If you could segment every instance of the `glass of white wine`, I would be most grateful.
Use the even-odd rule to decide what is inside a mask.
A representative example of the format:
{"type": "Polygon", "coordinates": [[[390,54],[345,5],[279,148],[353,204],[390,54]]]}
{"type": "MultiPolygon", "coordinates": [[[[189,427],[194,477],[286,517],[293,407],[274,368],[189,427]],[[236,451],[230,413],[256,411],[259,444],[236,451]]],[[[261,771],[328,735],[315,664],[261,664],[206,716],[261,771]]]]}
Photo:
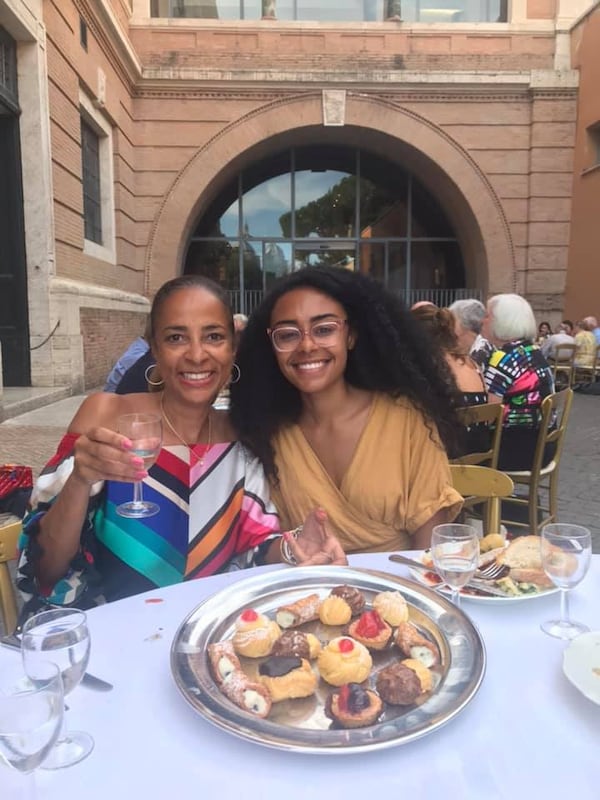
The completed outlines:
{"type": "Polygon", "coordinates": [[[431,543],[431,555],[435,569],[446,585],[450,588],[453,602],[458,606],[460,605],[460,590],[473,576],[479,564],[479,538],[477,530],[471,525],[453,523],[438,525],[433,528],[431,543]]]}
{"type": "MultiPolygon", "coordinates": [[[[118,418],[118,432],[131,440],[133,446],[130,452],[144,460],[144,469],[148,470],[155,462],[160,452],[162,440],[162,420],[159,415],[146,413],[125,414],[118,418]]],[[[153,516],[160,511],[160,507],[155,503],[143,500],[142,487],[142,482],[137,480],[134,484],[134,493],[133,500],[119,505],[116,510],[119,515],[131,518],[140,518],[153,516]]]]}
{"type": "MultiPolygon", "coordinates": [[[[65,695],[69,694],[79,683],[87,668],[90,651],[90,637],[85,612],[70,608],[53,608],[41,612],[27,620],[22,629],[21,650],[24,669],[28,676],[35,676],[39,663],[43,661],[51,661],[57,665],[60,671],[65,695]]],[[[94,747],[93,737],[84,732],[69,732],[61,735],[43,765],[43,769],[57,769],[75,764],[87,757],[94,747]]]]}
{"type": "MultiPolygon", "coordinates": [[[[38,661],[29,677],[24,674],[21,662],[15,659],[14,663],[4,663],[0,672],[0,772],[2,763],[25,776],[27,797],[31,800],[35,798],[34,772],[50,754],[59,736],[62,725],[64,710],[63,684],[58,666],[50,661],[38,661]]],[[[8,796],[13,796],[9,790],[8,796]]]]}
{"type": "Polygon", "coordinates": [[[568,591],[581,582],[588,570],[591,558],[591,533],[586,527],[566,523],[555,523],[544,526],[541,537],[541,556],[543,568],[546,574],[561,591],[560,618],[547,621],[541,624],[541,629],[546,633],[557,638],[569,640],[590,629],[585,624],[571,620],[569,614],[568,591]]]}

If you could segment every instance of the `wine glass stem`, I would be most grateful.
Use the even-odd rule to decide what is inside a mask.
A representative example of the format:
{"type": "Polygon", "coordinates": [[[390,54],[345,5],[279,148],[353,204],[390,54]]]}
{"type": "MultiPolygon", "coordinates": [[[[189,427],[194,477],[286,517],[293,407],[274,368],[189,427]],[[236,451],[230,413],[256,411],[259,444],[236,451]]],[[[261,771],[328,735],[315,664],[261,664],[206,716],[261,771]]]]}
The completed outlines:
{"type": "Polygon", "coordinates": [[[136,481],[133,485],[134,489],[133,496],[133,504],[136,506],[141,506],[143,501],[142,486],[142,481],[136,481]]]}
{"type": "Polygon", "coordinates": [[[460,590],[456,588],[452,587],[451,588],[451,599],[454,604],[458,607],[460,607],[460,590]]]}
{"type": "Polygon", "coordinates": [[[562,623],[570,623],[568,589],[560,587],[560,617],[562,623]]]}

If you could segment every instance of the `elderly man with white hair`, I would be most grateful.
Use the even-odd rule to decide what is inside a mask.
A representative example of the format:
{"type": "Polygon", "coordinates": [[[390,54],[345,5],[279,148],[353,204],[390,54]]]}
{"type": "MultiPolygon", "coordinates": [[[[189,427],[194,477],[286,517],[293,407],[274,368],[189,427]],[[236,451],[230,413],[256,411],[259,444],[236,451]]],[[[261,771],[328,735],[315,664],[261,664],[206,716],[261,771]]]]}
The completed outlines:
{"type": "MultiPolygon", "coordinates": [[[[531,468],[541,419],[541,405],[544,398],[555,391],[551,368],[536,343],[537,327],[532,308],[525,298],[515,294],[502,294],[490,297],[481,332],[497,348],[489,360],[484,376],[490,402],[498,402],[504,405],[503,428],[498,468],[504,471],[517,470],[527,470],[531,468]]],[[[553,454],[549,449],[545,455],[544,464],[551,460],[553,454]]]]}
{"type": "Polygon", "coordinates": [[[587,316],[584,321],[587,322],[590,331],[594,334],[597,344],[600,345],[600,326],[598,325],[598,321],[596,317],[592,316],[587,316]]]}
{"type": "Polygon", "coordinates": [[[482,322],[486,312],[485,306],[478,299],[464,299],[456,301],[450,305],[449,309],[455,317],[455,330],[461,351],[469,355],[481,368],[485,368],[494,349],[491,343],[481,335],[482,322]]]}

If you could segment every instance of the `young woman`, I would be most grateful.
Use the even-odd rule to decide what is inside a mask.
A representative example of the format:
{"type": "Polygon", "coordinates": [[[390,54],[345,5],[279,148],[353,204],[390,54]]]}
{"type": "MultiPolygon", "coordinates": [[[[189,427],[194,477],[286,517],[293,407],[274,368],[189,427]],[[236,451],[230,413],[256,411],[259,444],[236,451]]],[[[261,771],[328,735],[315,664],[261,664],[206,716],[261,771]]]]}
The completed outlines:
{"type": "Polygon", "coordinates": [[[445,445],[451,441],[456,428],[451,393],[439,365],[403,304],[373,279],[341,268],[305,268],[280,281],[251,317],[237,353],[242,378],[231,387],[231,418],[242,440],[260,458],[271,483],[273,498],[285,525],[297,524],[314,505],[327,509],[329,523],[346,552],[377,551],[428,546],[433,525],[454,519],[462,500],[451,485],[445,445]]]}
{"type": "Polygon", "coordinates": [[[236,440],[226,414],[211,408],[219,389],[232,378],[234,322],[225,292],[215,283],[197,276],[186,276],[167,282],[155,296],[151,312],[151,346],[156,362],[153,379],[157,392],[125,395],[98,393],[87,398],[73,420],[55,456],[33,490],[36,507],[25,524],[26,546],[20,565],[19,586],[29,602],[28,612],[41,602],[84,606],[219,572],[233,566],[249,566],[256,563],[281,560],[282,554],[301,563],[347,563],[339,543],[326,531],[323,514],[310,509],[304,528],[296,539],[287,535],[284,547],[279,522],[262,469],[236,440]],[[132,442],[117,432],[119,416],[135,412],[159,414],[163,422],[163,444],[156,463],[146,472],[142,459],[131,452],[132,442]],[[143,480],[144,498],[160,506],[157,516],[131,520],[118,515],[116,507],[132,497],[132,482],[143,480]]]}

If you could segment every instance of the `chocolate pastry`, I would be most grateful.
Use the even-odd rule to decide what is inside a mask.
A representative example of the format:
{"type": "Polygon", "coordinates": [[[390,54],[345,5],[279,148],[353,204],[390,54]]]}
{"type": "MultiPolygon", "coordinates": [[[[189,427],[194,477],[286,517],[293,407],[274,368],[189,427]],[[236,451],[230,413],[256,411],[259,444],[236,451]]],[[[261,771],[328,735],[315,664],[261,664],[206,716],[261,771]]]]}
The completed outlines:
{"type": "Polygon", "coordinates": [[[385,702],[394,705],[412,705],[422,692],[421,682],[414,671],[400,662],[396,662],[381,670],[377,676],[376,683],[377,692],[385,702]]]}
{"type": "Polygon", "coordinates": [[[325,704],[325,714],[341,726],[345,728],[356,728],[374,724],[381,713],[383,708],[382,700],[374,691],[367,689],[356,683],[348,683],[339,688],[339,692],[335,692],[329,695],[325,704]]]}
{"type": "Polygon", "coordinates": [[[331,595],[340,597],[347,602],[351,609],[352,616],[355,616],[361,613],[365,606],[365,596],[356,588],[346,584],[336,587],[331,591],[331,595]]]}
{"type": "Polygon", "coordinates": [[[310,648],[309,641],[306,635],[302,632],[294,630],[288,630],[283,632],[279,638],[274,644],[271,653],[272,656],[296,656],[300,658],[310,658],[310,648]]]}
{"type": "Polygon", "coordinates": [[[313,671],[308,661],[297,657],[276,656],[268,659],[259,666],[259,681],[269,692],[273,703],[288,699],[308,697],[314,693],[317,685],[317,676],[313,671]]]}

